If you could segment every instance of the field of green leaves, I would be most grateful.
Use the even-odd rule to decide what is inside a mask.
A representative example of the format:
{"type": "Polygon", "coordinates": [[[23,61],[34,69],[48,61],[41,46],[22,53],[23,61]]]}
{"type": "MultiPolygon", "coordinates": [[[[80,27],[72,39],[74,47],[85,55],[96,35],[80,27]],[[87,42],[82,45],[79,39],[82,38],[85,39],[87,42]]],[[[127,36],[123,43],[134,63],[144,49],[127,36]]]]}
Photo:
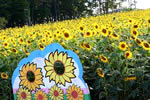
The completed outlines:
{"type": "Polygon", "coordinates": [[[43,51],[44,47],[52,43],[59,43],[66,49],[72,50],[77,53],[80,59],[83,66],[84,71],[84,75],[83,77],[89,87],[92,100],[130,100],[128,99],[135,100],[135,99],[139,100],[143,99],[144,100],[150,99],[150,42],[150,9],[145,10],[141,10],[126,12],[116,13],[100,16],[84,18],[73,20],[68,20],[52,23],[38,24],[34,26],[26,26],[22,27],[10,28],[0,30],[0,75],[1,73],[0,82],[0,99],[5,100],[12,99],[11,77],[14,70],[21,59],[27,57],[32,51],[41,49],[43,51]]]}

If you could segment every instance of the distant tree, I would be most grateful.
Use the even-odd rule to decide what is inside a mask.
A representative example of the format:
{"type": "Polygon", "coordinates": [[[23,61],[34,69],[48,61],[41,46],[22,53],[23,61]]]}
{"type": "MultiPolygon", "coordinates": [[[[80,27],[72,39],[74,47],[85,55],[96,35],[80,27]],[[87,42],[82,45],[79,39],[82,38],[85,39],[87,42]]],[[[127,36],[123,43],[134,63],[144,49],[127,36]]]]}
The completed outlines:
{"type": "Polygon", "coordinates": [[[27,0],[11,0],[9,7],[9,10],[10,16],[8,20],[8,22],[9,26],[13,26],[11,27],[18,26],[22,26],[28,21],[29,15],[29,2],[28,4],[27,0]]]}

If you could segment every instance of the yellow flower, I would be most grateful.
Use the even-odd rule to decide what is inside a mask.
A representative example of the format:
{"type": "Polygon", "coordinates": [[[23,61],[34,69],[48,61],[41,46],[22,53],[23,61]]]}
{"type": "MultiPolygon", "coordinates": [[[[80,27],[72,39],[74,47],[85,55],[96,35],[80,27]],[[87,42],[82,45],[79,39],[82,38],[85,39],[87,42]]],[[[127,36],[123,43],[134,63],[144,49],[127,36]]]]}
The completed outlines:
{"type": "Polygon", "coordinates": [[[1,74],[1,78],[4,79],[8,79],[8,77],[7,73],[2,72],[1,74]]]}
{"type": "Polygon", "coordinates": [[[142,44],[141,39],[140,41],[137,37],[135,40],[135,42],[140,46],[142,44]]]}
{"type": "Polygon", "coordinates": [[[71,79],[76,77],[74,73],[74,68],[75,70],[74,63],[75,62],[73,62],[71,57],[70,56],[69,58],[67,53],[64,53],[62,52],[58,54],[58,51],[53,52],[55,53],[52,52],[49,54],[48,59],[49,60],[45,59],[46,66],[44,67],[46,71],[46,77],[49,77],[49,80],[54,80],[57,85],[59,83],[65,86],[65,82],[67,82],[71,83],[71,79]]]}
{"type": "Polygon", "coordinates": [[[92,47],[87,43],[83,43],[83,48],[88,49],[86,50],[90,51],[92,47]]]}
{"type": "Polygon", "coordinates": [[[117,34],[113,33],[111,35],[112,38],[118,40],[119,38],[119,36],[117,34]]]}
{"type": "Polygon", "coordinates": [[[19,88],[17,94],[17,99],[20,100],[31,100],[32,98],[31,94],[27,89],[19,88]]]}
{"type": "Polygon", "coordinates": [[[9,43],[8,42],[4,42],[3,45],[6,49],[7,48],[9,47],[9,43]]]}
{"type": "Polygon", "coordinates": [[[30,64],[28,63],[27,65],[23,65],[22,69],[18,72],[20,72],[20,76],[19,77],[21,81],[19,85],[20,85],[29,89],[30,90],[36,90],[34,89],[39,88],[39,85],[43,85],[44,84],[43,81],[42,77],[44,77],[42,75],[41,68],[37,68],[36,69],[37,65],[32,63],[30,64]]]}
{"type": "Polygon", "coordinates": [[[126,42],[120,42],[119,44],[119,48],[124,51],[127,49],[127,45],[126,42]]]}
{"type": "Polygon", "coordinates": [[[139,34],[137,30],[133,29],[131,31],[132,36],[137,37],[139,34]]]}
{"type": "Polygon", "coordinates": [[[132,80],[136,80],[136,79],[135,75],[134,77],[127,77],[126,76],[125,81],[132,80]]]}
{"type": "Polygon", "coordinates": [[[132,56],[132,52],[130,51],[126,51],[125,54],[125,58],[130,59],[132,56]]]}
{"type": "Polygon", "coordinates": [[[107,37],[108,35],[108,30],[106,28],[102,27],[101,30],[103,36],[107,37]]]}
{"type": "Polygon", "coordinates": [[[19,38],[18,39],[18,40],[20,44],[24,44],[24,41],[22,37],[21,37],[19,38]]]}
{"type": "Polygon", "coordinates": [[[71,35],[69,31],[65,31],[64,33],[63,31],[63,36],[65,40],[70,40],[71,39],[71,35]]]}
{"type": "Polygon", "coordinates": [[[104,73],[103,73],[101,68],[97,68],[97,73],[100,77],[104,77],[104,73]]]}
{"type": "Polygon", "coordinates": [[[92,37],[92,32],[91,31],[87,31],[84,35],[86,37],[92,37]]]}
{"type": "Polygon", "coordinates": [[[36,93],[34,95],[34,100],[48,100],[48,98],[46,94],[46,93],[41,90],[40,90],[36,91],[36,93]]]}
{"type": "Polygon", "coordinates": [[[72,85],[71,87],[70,85],[67,91],[67,99],[70,100],[83,100],[84,98],[83,92],[80,88],[80,87],[75,86],[77,85],[72,85]]]}
{"type": "Polygon", "coordinates": [[[148,42],[144,41],[142,43],[142,47],[146,50],[150,50],[150,44],[148,42]]]}
{"type": "Polygon", "coordinates": [[[41,43],[38,44],[41,51],[42,50],[44,49],[44,45],[41,44],[41,43]]]}
{"type": "Polygon", "coordinates": [[[49,97],[50,95],[51,100],[64,100],[64,95],[63,90],[55,85],[54,86],[50,88],[49,93],[49,97]]]}
{"type": "Polygon", "coordinates": [[[12,52],[17,54],[18,53],[16,49],[14,48],[11,49],[12,52]]]}
{"type": "Polygon", "coordinates": [[[106,57],[102,55],[100,55],[100,57],[101,61],[105,63],[109,61],[108,60],[107,57],[106,57]]]}

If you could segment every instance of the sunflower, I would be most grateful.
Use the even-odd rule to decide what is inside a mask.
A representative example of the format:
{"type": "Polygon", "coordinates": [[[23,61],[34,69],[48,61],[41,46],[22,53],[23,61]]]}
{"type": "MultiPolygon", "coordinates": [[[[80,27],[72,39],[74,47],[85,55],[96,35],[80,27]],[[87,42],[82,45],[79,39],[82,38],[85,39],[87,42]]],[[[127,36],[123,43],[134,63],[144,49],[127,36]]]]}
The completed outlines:
{"type": "Polygon", "coordinates": [[[18,39],[18,40],[20,44],[24,44],[24,41],[22,37],[21,37],[19,38],[18,39]]]}
{"type": "Polygon", "coordinates": [[[55,85],[52,87],[51,88],[49,91],[49,95],[52,100],[64,100],[64,95],[63,90],[55,85]]]}
{"type": "Polygon", "coordinates": [[[62,52],[58,54],[58,53],[57,49],[54,53],[52,52],[49,54],[48,59],[49,60],[45,59],[45,62],[46,66],[44,67],[46,71],[46,77],[49,77],[49,80],[54,80],[56,84],[60,83],[61,85],[61,82],[64,86],[66,81],[67,82],[71,83],[71,79],[76,77],[74,73],[74,68],[75,70],[74,63],[75,62],[73,62],[71,57],[68,57],[67,53],[64,53],[62,52]]]}
{"type": "Polygon", "coordinates": [[[27,89],[19,88],[17,94],[17,99],[20,100],[32,100],[32,98],[31,94],[27,89]]]}
{"type": "Polygon", "coordinates": [[[14,48],[13,48],[10,50],[14,53],[17,53],[17,50],[14,48]]]}
{"type": "Polygon", "coordinates": [[[125,58],[130,59],[132,56],[132,52],[130,51],[126,51],[125,54],[125,58]]]}
{"type": "Polygon", "coordinates": [[[108,36],[108,30],[107,29],[103,27],[104,28],[101,28],[102,35],[106,37],[108,36]]]}
{"type": "Polygon", "coordinates": [[[3,45],[6,49],[7,48],[9,47],[9,43],[8,42],[4,42],[3,45]]]}
{"type": "Polygon", "coordinates": [[[136,76],[131,76],[133,77],[127,77],[126,76],[125,81],[132,80],[136,80],[136,76]]]}
{"type": "Polygon", "coordinates": [[[119,38],[119,36],[117,34],[113,33],[112,32],[111,36],[113,39],[118,40],[119,38]]]}
{"type": "Polygon", "coordinates": [[[39,85],[43,85],[44,84],[42,80],[44,80],[42,78],[43,76],[42,75],[41,68],[35,68],[37,67],[36,64],[31,63],[31,64],[28,63],[27,65],[23,65],[22,70],[18,71],[20,72],[20,76],[19,77],[21,81],[19,85],[20,85],[29,89],[30,90],[36,90],[34,89],[39,88],[39,85]]]}
{"type": "Polygon", "coordinates": [[[64,33],[63,31],[63,36],[65,40],[67,40],[71,39],[71,35],[70,32],[66,31],[64,33]]]}
{"type": "Polygon", "coordinates": [[[90,51],[92,47],[87,43],[83,43],[83,47],[89,51],[90,51]]]}
{"type": "Polygon", "coordinates": [[[100,77],[104,77],[104,73],[103,73],[101,68],[97,68],[97,73],[100,77]]]}
{"type": "Polygon", "coordinates": [[[140,41],[137,37],[135,40],[135,42],[140,46],[142,44],[141,39],[140,41]]]}
{"type": "Polygon", "coordinates": [[[133,29],[131,31],[132,36],[137,37],[139,34],[137,30],[133,29]]]}
{"type": "Polygon", "coordinates": [[[40,90],[36,91],[36,93],[34,95],[34,100],[48,100],[48,98],[46,94],[46,93],[41,90],[40,90]]]}
{"type": "Polygon", "coordinates": [[[87,31],[84,35],[86,37],[92,37],[92,32],[91,31],[87,31]]]}
{"type": "Polygon", "coordinates": [[[70,100],[84,100],[84,96],[83,92],[80,88],[80,87],[75,86],[77,85],[71,85],[73,86],[69,86],[69,88],[67,90],[67,99],[70,100]]]}
{"type": "Polygon", "coordinates": [[[127,45],[126,42],[120,42],[119,44],[119,48],[124,51],[127,49],[127,45]]]}
{"type": "Polygon", "coordinates": [[[38,44],[41,51],[42,50],[44,49],[44,45],[41,44],[41,43],[38,44]]]}
{"type": "Polygon", "coordinates": [[[106,57],[102,55],[100,55],[100,57],[101,61],[105,63],[109,61],[108,60],[107,57],[106,57]]]}
{"type": "Polygon", "coordinates": [[[139,28],[138,24],[134,24],[132,27],[132,28],[137,29],[139,28]]]}
{"type": "Polygon", "coordinates": [[[150,44],[148,42],[144,41],[142,43],[142,47],[146,50],[150,50],[150,44]]]}
{"type": "Polygon", "coordinates": [[[4,79],[8,79],[8,77],[7,73],[2,72],[1,74],[1,78],[4,79]]]}

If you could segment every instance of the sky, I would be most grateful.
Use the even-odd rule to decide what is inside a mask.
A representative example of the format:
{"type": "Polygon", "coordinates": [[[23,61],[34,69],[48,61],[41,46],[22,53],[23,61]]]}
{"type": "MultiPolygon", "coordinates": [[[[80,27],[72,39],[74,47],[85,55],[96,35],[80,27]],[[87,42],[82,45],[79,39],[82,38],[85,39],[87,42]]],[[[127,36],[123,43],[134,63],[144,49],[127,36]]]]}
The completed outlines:
{"type": "MultiPolygon", "coordinates": [[[[150,0],[135,0],[137,3],[136,4],[136,8],[141,9],[145,9],[150,8],[150,0]]],[[[128,2],[124,2],[123,5],[124,6],[128,7],[128,2]]],[[[130,0],[132,3],[134,0],[130,0]]],[[[128,1],[129,0],[127,0],[127,1],[128,1]]]]}
{"type": "Polygon", "coordinates": [[[137,2],[137,8],[144,9],[150,8],[150,0],[136,0],[137,2]]]}

